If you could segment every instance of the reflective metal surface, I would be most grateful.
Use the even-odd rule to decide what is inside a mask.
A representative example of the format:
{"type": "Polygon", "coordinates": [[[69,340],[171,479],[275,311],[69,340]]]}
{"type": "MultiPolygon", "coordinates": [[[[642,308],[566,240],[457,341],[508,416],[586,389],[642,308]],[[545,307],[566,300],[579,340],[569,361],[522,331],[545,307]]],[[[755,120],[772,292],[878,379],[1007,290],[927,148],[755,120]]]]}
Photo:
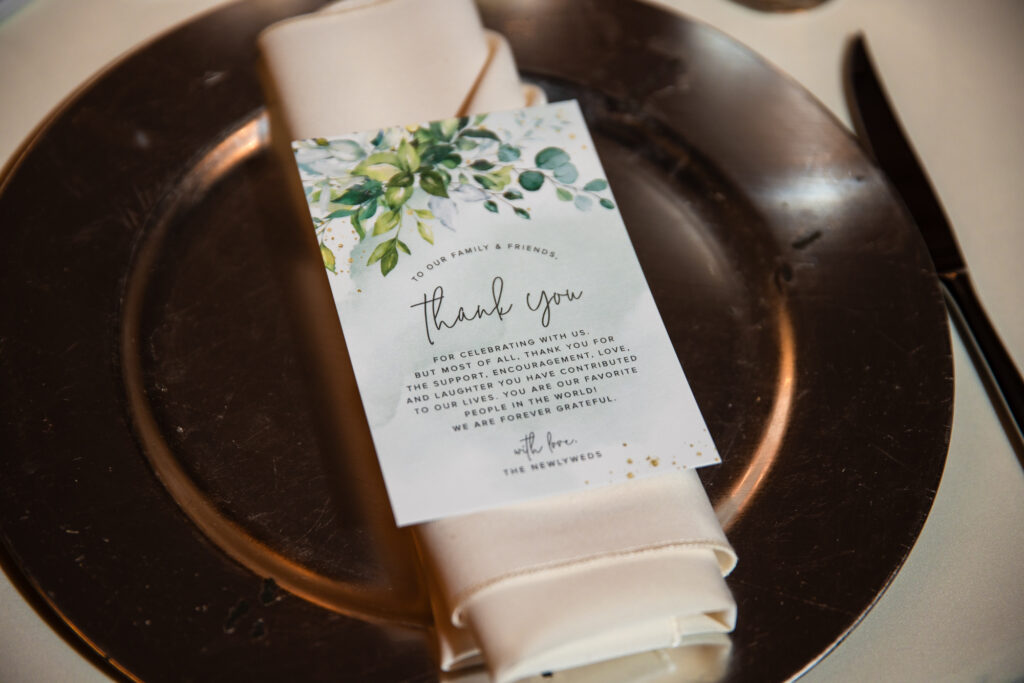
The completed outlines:
{"type": "MultiPolygon", "coordinates": [[[[0,239],[0,415],[0,530],[12,564],[57,614],[121,669],[143,680],[434,680],[429,620],[408,539],[391,525],[353,395],[315,377],[323,347],[337,325],[297,292],[319,290],[316,282],[303,284],[302,255],[263,136],[253,40],[260,27],[319,2],[244,2],[205,17],[138,52],[91,85],[40,130],[2,181],[0,239]]],[[[944,310],[930,263],[912,223],[854,141],[811,97],[744,48],[711,29],[644,5],[607,1],[562,0],[543,3],[482,2],[485,22],[509,36],[524,75],[555,99],[579,98],[657,302],[725,463],[701,474],[742,562],[730,579],[740,613],[727,680],[780,680],[813,663],[855,624],[891,580],[920,530],[942,470],[951,415],[952,372],[944,310]]]]}

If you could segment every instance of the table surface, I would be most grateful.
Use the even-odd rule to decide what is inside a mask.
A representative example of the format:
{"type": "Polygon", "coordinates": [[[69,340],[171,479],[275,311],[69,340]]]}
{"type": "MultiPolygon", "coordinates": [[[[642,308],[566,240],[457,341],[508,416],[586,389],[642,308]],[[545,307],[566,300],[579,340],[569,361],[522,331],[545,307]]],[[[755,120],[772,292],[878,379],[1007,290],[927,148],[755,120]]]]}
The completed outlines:
{"type": "MultiPolygon", "coordinates": [[[[655,0],[659,4],[714,26],[754,49],[812,92],[844,125],[850,125],[841,86],[842,55],[850,36],[863,32],[891,96],[956,230],[981,298],[1019,366],[1024,359],[1024,310],[1015,280],[1018,260],[1024,257],[1024,192],[1018,187],[1024,173],[1024,3],[1019,0],[830,0],[814,11],[792,14],[761,14],[725,0],[655,0]]],[[[1024,474],[958,335],[953,333],[956,380],[955,413],[949,457],[935,502],[919,540],[891,587],[856,629],[802,681],[1024,681],[1024,582],[1020,569],[1024,564],[1024,474]]],[[[207,9],[223,4],[224,0],[32,0],[0,23],[0,164],[6,163],[33,129],[70,93],[124,52],[207,9]]],[[[106,677],[59,638],[0,573],[0,681],[108,681],[106,677]]]]}

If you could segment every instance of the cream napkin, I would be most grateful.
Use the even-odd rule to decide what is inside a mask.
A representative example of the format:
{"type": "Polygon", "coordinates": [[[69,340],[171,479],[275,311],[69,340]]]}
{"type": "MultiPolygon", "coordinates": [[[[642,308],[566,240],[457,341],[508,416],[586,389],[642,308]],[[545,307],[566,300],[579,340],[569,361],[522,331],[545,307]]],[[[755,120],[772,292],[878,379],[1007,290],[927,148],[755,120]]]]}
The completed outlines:
{"type": "MultiPolygon", "coordinates": [[[[725,652],[736,615],[735,604],[723,578],[735,566],[736,556],[723,534],[696,473],[689,470],[420,525],[415,532],[429,577],[442,670],[451,671],[483,660],[498,683],[584,666],[571,681],[645,670],[651,679],[682,666],[721,665],[721,657],[680,654],[682,645],[700,644],[714,652],[725,652]],[[594,663],[632,656],[613,663],[594,663]]],[[[259,45],[275,134],[287,140],[344,134],[373,128],[526,106],[543,102],[543,92],[520,83],[509,46],[501,36],[484,30],[471,0],[349,0],[330,4],[321,11],[275,24],[261,35],[259,45]]]]}

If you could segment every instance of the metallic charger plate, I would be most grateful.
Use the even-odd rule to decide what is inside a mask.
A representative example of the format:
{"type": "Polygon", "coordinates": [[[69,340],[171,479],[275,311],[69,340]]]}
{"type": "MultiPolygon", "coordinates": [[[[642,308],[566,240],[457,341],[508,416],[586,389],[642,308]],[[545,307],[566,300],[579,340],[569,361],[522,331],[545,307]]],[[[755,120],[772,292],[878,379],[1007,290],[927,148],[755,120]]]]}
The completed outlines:
{"type": "MultiPolygon", "coordinates": [[[[391,527],[375,470],[339,443],[295,323],[304,315],[279,266],[288,259],[294,220],[283,210],[277,170],[267,152],[254,38],[265,24],[320,5],[312,0],[264,0],[231,5],[177,30],[122,61],[75,96],[29,140],[2,180],[0,246],[0,528],[7,565],[36,604],[72,639],[82,638],[116,674],[143,680],[287,680],[424,681],[437,679],[424,594],[406,536],[391,527]]],[[[553,0],[543,3],[483,1],[484,21],[510,38],[525,77],[556,99],[579,98],[652,290],[725,463],[700,473],[742,561],[729,580],[740,609],[726,681],[770,681],[794,676],[824,655],[858,622],[893,578],[924,522],[942,471],[952,419],[952,366],[945,312],[929,259],[909,217],[854,140],[809,94],[727,36],[659,9],[613,0],[553,0]]]]}

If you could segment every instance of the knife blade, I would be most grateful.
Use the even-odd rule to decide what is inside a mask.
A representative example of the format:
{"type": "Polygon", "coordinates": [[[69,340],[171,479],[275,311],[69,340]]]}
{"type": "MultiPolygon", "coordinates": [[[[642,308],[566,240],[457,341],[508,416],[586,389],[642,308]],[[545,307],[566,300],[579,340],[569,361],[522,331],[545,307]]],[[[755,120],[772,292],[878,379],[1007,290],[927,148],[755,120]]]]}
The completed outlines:
{"type": "Polygon", "coordinates": [[[872,62],[863,35],[858,35],[852,40],[847,56],[844,75],[847,103],[857,135],[888,178],[918,226],[934,263],[949,308],[968,345],[972,347],[975,363],[997,393],[993,398],[1010,423],[1006,425],[1012,436],[1016,436],[1015,451],[1024,466],[1024,381],[977,297],[963,256],[950,223],[929,179],[891,105],[872,62]]]}

